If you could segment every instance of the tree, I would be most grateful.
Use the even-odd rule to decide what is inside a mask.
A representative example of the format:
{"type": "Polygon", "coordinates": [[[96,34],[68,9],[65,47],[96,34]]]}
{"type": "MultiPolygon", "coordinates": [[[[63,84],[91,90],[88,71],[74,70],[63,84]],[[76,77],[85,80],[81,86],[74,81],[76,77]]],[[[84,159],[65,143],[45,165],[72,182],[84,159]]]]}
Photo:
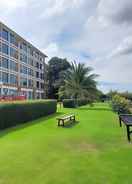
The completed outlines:
{"type": "Polygon", "coordinates": [[[93,74],[91,74],[92,69],[91,67],[87,67],[83,64],[81,63],[77,64],[76,62],[72,62],[69,69],[65,74],[65,76],[64,85],[60,87],[59,92],[59,96],[60,98],[64,97],[71,98],[76,100],[80,98],[87,98],[91,101],[93,101],[95,99],[96,95],[98,92],[96,85],[96,83],[95,78],[99,75],[93,74]]]}
{"type": "Polygon", "coordinates": [[[50,59],[48,63],[48,81],[49,85],[48,90],[48,97],[51,98],[58,98],[58,90],[60,87],[60,86],[64,84],[64,73],[70,66],[69,61],[68,63],[67,59],[57,58],[59,57],[54,57],[50,59]]]}

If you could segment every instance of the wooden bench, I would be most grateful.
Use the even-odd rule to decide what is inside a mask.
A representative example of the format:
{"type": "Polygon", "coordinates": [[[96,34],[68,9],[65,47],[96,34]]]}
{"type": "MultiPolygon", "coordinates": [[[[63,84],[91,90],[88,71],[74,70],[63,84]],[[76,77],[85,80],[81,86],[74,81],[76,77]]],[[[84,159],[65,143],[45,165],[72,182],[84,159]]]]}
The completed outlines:
{"type": "Polygon", "coordinates": [[[130,141],[130,135],[132,132],[130,129],[131,126],[132,128],[132,114],[119,114],[119,123],[121,128],[122,126],[122,122],[125,124],[127,132],[127,136],[129,143],[130,141]]]}
{"type": "Polygon", "coordinates": [[[75,121],[75,115],[73,114],[69,114],[71,115],[65,115],[61,117],[59,117],[57,118],[58,122],[58,126],[62,126],[60,125],[64,126],[65,121],[71,120],[70,121],[72,120],[75,121]]]}

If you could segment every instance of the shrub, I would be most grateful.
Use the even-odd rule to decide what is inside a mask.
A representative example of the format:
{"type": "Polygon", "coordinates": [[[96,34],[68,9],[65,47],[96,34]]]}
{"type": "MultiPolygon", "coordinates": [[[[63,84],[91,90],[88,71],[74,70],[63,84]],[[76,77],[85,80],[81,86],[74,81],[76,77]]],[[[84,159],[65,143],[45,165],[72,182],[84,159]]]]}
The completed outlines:
{"type": "Polygon", "coordinates": [[[130,113],[130,109],[129,111],[130,107],[130,101],[125,98],[118,95],[114,95],[112,99],[112,107],[113,111],[120,113],[130,113]]]}
{"type": "Polygon", "coordinates": [[[36,100],[36,101],[18,102],[9,103],[3,104],[0,105],[0,129],[4,129],[10,127],[30,121],[34,120],[43,116],[46,116],[56,112],[57,104],[58,103],[54,100],[36,100]]]}
{"type": "Polygon", "coordinates": [[[76,106],[75,100],[73,99],[64,99],[63,102],[63,106],[66,108],[75,108],[76,106]]]}
{"type": "Polygon", "coordinates": [[[81,106],[85,105],[89,103],[88,99],[83,99],[85,98],[81,99],[78,99],[77,101],[77,105],[80,106],[81,106]]]}
{"type": "Polygon", "coordinates": [[[83,99],[85,98],[81,99],[76,99],[78,100],[72,99],[64,99],[63,102],[63,106],[67,108],[74,108],[78,106],[87,105],[85,104],[90,104],[90,101],[87,99],[83,99]]]}

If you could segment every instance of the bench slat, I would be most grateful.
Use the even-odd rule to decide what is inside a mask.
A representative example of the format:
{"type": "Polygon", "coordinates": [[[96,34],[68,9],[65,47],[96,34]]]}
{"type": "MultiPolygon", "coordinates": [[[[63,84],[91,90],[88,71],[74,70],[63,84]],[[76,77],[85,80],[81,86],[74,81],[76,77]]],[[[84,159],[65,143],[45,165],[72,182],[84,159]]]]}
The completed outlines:
{"type": "Polygon", "coordinates": [[[60,117],[58,117],[57,120],[64,120],[70,118],[70,117],[74,117],[76,115],[73,114],[71,115],[69,115],[65,116],[67,115],[60,117]]]}

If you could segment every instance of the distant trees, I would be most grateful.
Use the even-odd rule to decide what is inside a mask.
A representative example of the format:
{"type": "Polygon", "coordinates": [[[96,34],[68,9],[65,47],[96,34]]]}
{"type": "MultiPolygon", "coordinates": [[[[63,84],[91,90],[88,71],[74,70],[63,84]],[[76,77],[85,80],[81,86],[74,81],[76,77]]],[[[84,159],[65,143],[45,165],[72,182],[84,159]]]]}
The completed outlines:
{"type": "Polygon", "coordinates": [[[113,99],[111,98],[115,95],[118,95],[127,99],[131,101],[132,101],[132,93],[127,91],[125,92],[123,92],[113,91],[112,90],[110,91],[105,95],[107,95],[109,99],[113,99]]]}
{"type": "Polygon", "coordinates": [[[64,73],[69,69],[70,65],[68,61],[66,60],[68,59],[57,58],[59,57],[54,57],[50,59],[48,63],[47,71],[48,87],[48,98],[54,98],[52,99],[56,98],[57,100],[58,96],[58,90],[64,83],[64,73]]]}

